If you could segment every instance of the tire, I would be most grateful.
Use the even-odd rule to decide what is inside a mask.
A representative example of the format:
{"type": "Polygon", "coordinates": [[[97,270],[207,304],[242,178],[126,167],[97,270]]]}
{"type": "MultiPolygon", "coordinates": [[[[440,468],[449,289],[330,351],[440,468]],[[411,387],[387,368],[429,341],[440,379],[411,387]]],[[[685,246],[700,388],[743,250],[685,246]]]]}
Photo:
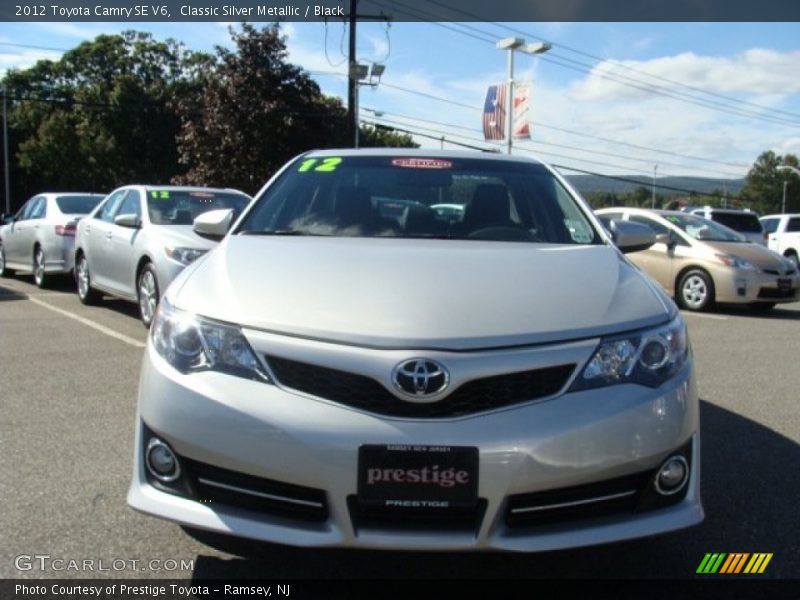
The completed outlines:
{"type": "Polygon", "coordinates": [[[157,306],[160,299],[159,288],[154,267],[151,263],[147,263],[142,267],[137,278],[137,292],[140,317],[145,328],[149,328],[151,324],[157,306]]]}
{"type": "Polygon", "coordinates": [[[43,248],[37,245],[34,249],[32,269],[35,283],[41,289],[45,289],[49,284],[50,280],[45,271],[46,260],[43,248]]]}
{"type": "Polygon", "coordinates": [[[793,262],[795,266],[795,270],[800,270],[800,260],[795,252],[790,251],[784,256],[789,259],[793,262]]]}
{"type": "Polygon", "coordinates": [[[76,261],[75,270],[75,277],[77,285],[77,290],[80,301],[86,305],[96,305],[101,299],[103,294],[91,287],[91,279],[88,262],[87,258],[83,254],[79,254],[76,261]]]}
{"type": "Polygon", "coordinates": [[[0,277],[12,277],[15,273],[15,271],[6,267],[6,261],[4,249],[2,245],[0,245],[0,277]]]}
{"type": "Polygon", "coordinates": [[[713,282],[707,272],[697,269],[693,269],[682,275],[679,281],[676,292],[676,299],[679,305],[682,308],[692,311],[703,311],[708,310],[713,307],[715,294],[713,282]]]}

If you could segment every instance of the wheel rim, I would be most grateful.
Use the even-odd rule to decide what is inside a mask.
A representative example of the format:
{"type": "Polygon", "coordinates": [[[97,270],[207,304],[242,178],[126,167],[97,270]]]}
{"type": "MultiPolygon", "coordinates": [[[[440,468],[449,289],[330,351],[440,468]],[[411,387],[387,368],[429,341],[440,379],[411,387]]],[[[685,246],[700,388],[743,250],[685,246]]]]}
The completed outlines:
{"type": "Polygon", "coordinates": [[[152,318],[156,308],[157,302],[157,288],[154,276],[150,270],[144,270],[140,277],[139,286],[139,301],[141,317],[143,322],[149,323],[152,318]]]}
{"type": "Polygon", "coordinates": [[[34,277],[37,284],[40,286],[44,278],[45,270],[44,258],[44,254],[41,248],[36,251],[34,258],[34,277]]]}
{"type": "Polygon", "coordinates": [[[87,263],[85,257],[81,257],[78,263],[77,272],[78,293],[81,298],[85,298],[87,296],[89,288],[89,277],[87,263]]]}
{"type": "Polygon", "coordinates": [[[708,297],[708,287],[706,281],[700,275],[692,275],[685,280],[682,287],[682,296],[685,303],[689,308],[697,309],[705,305],[708,297]]]}

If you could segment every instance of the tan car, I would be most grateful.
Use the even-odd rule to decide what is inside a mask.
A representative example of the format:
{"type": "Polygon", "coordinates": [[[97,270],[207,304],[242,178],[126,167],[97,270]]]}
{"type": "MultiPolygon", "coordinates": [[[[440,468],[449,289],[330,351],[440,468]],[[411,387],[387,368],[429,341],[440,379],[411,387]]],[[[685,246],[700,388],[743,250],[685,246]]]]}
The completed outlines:
{"type": "Polygon", "coordinates": [[[646,224],[656,232],[656,243],[648,249],[628,256],[630,260],[646,272],[674,297],[682,308],[698,311],[710,309],[715,303],[746,304],[757,310],[769,310],[778,303],[797,301],[800,282],[796,266],[792,262],[761,245],[750,242],[742,235],[720,224],[689,213],[631,208],[609,208],[595,211],[606,224],[612,220],[626,220],[646,224]]]}

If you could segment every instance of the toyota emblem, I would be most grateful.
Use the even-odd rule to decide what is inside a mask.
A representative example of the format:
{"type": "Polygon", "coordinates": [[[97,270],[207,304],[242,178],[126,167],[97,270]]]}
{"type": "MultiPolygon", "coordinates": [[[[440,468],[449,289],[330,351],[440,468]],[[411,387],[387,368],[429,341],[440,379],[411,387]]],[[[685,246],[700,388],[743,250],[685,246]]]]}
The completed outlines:
{"type": "Polygon", "coordinates": [[[449,374],[446,368],[439,362],[425,358],[413,358],[405,361],[397,365],[392,372],[392,382],[395,388],[406,396],[418,400],[429,399],[438,395],[446,389],[449,383],[449,374]]]}

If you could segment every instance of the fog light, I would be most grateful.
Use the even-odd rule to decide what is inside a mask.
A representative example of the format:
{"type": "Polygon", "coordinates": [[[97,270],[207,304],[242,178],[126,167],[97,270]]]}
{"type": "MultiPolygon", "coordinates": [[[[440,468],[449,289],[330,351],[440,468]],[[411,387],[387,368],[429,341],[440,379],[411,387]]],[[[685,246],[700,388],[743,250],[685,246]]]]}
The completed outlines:
{"type": "Polygon", "coordinates": [[[145,463],[150,474],[160,481],[167,483],[175,481],[180,475],[180,466],[176,456],[169,446],[161,440],[154,437],[149,442],[145,454],[145,463]]]}
{"type": "Polygon", "coordinates": [[[685,486],[688,481],[689,475],[689,467],[686,460],[683,456],[677,455],[669,458],[663,463],[659,470],[655,480],[655,487],[657,492],[662,495],[670,495],[678,492],[685,486]]]}
{"type": "Polygon", "coordinates": [[[746,294],[746,280],[742,279],[736,279],[735,283],[738,295],[741,296],[745,296],[746,294]]]}

